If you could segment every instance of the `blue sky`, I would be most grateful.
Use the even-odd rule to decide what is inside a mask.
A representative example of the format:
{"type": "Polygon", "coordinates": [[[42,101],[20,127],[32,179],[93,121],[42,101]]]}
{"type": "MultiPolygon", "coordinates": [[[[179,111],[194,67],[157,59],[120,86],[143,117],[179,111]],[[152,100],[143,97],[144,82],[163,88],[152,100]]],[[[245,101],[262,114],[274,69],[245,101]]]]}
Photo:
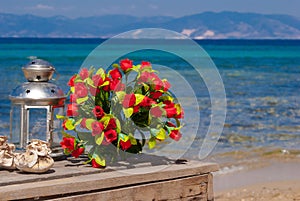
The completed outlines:
{"type": "Polygon", "coordinates": [[[32,14],[42,16],[50,16],[61,15],[73,18],[98,15],[115,14],[128,14],[136,16],[145,16],[164,15],[177,17],[187,15],[208,11],[213,11],[217,12],[226,10],[227,11],[252,12],[270,14],[288,14],[300,18],[300,0],[0,0],[0,12],[4,13],[25,14],[32,14]]]}

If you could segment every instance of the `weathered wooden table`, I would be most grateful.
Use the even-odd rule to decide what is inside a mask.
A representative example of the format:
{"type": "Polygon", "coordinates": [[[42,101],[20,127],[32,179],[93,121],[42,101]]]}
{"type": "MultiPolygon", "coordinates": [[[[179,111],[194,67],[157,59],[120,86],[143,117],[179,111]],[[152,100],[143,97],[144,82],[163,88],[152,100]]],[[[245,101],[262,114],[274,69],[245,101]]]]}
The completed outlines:
{"type": "Polygon", "coordinates": [[[218,171],[218,165],[213,163],[204,163],[197,161],[190,161],[186,162],[182,161],[162,160],[155,158],[151,158],[143,157],[143,159],[133,160],[126,162],[121,162],[113,166],[109,166],[105,169],[96,169],[80,163],[75,163],[68,160],[60,161],[56,161],[54,166],[49,172],[42,174],[31,174],[14,171],[0,170],[0,200],[66,200],[105,200],[109,201],[116,200],[140,200],[144,201],[171,200],[213,200],[213,178],[211,172],[218,171]]]}

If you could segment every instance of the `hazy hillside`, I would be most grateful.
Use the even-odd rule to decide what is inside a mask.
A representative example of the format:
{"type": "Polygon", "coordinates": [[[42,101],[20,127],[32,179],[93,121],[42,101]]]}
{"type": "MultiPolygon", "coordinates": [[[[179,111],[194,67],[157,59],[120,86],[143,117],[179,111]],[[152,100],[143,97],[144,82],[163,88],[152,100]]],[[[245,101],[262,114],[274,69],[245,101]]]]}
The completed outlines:
{"type": "Polygon", "coordinates": [[[206,38],[265,38],[300,39],[300,20],[292,16],[286,15],[267,15],[251,13],[225,12],[216,13],[212,12],[206,12],[198,14],[176,18],[164,16],[146,17],[137,17],[126,15],[110,15],[90,17],[84,17],[73,19],[67,18],[63,16],[57,16],[48,18],[29,15],[0,14],[0,37],[105,37],[109,37],[122,32],[140,28],[163,28],[176,31],[197,39],[206,38]]]}

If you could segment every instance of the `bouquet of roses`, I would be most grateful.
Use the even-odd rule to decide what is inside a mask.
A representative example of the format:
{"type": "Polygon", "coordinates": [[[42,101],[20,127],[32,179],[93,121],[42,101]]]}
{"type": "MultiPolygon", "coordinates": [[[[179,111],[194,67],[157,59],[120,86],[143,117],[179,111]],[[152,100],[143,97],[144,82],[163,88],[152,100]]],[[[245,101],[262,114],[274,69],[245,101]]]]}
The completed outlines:
{"type": "Polygon", "coordinates": [[[143,146],[147,144],[149,149],[155,148],[156,144],[168,138],[178,141],[181,137],[180,129],[181,127],[179,119],[183,118],[183,110],[180,105],[169,91],[170,83],[165,79],[160,79],[149,62],[140,62],[142,63],[134,66],[132,61],[128,59],[122,59],[119,64],[113,64],[112,69],[106,73],[103,68],[96,69],[92,67],[90,69],[84,68],[77,74],[71,77],[68,83],[70,87],[70,103],[67,107],[66,116],[57,116],[57,118],[63,119],[63,139],[61,145],[65,154],[78,157],[87,150],[89,159],[86,163],[91,163],[93,167],[106,167],[106,160],[110,161],[114,160],[115,156],[126,153],[141,153],[143,146]],[[76,133],[75,137],[72,133],[76,133]]]}

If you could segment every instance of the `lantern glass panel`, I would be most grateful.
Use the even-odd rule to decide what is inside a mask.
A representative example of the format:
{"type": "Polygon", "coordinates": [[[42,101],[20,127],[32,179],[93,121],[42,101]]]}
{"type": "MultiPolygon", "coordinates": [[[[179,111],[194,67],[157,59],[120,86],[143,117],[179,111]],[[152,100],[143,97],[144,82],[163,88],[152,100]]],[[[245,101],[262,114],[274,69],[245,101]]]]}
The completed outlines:
{"type": "Polygon", "coordinates": [[[11,104],[10,117],[10,141],[15,144],[19,147],[21,142],[20,136],[21,132],[21,109],[20,105],[11,104]]]}
{"type": "Polygon", "coordinates": [[[60,143],[62,139],[62,129],[63,131],[62,124],[62,120],[55,117],[58,115],[63,116],[64,114],[64,108],[62,107],[58,107],[60,108],[54,108],[53,111],[53,122],[52,139],[52,147],[60,147],[60,143]]]}
{"type": "Polygon", "coordinates": [[[28,135],[29,141],[32,139],[39,139],[45,141],[47,141],[46,137],[47,125],[47,109],[43,108],[31,108],[26,110],[29,118],[28,126],[29,130],[28,131],[28,135]]]}

